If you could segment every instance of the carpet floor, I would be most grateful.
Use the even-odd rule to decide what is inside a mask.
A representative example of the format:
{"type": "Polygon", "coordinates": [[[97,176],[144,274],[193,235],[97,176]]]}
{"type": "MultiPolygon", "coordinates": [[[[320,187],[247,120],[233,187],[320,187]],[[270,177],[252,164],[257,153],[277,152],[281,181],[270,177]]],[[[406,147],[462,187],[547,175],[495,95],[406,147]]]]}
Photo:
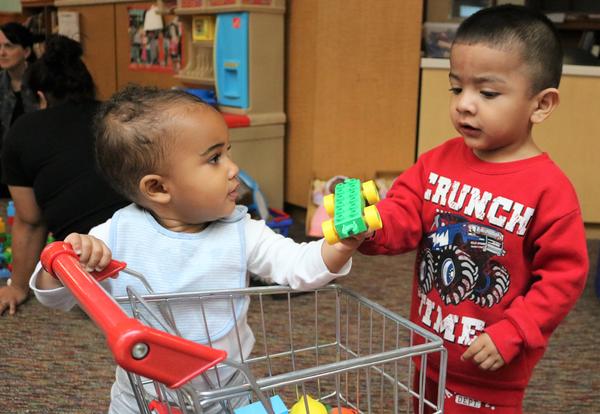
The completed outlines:
{"type": "MultiPolygon", "coordinates": [[[[32,297],[14,317],[0,317],[0,413],[105,413],[109,402],[109,392],[114,376],[114,363],[101,333],[80,310],[64,313],[44,308],[32,297]]],[[[600,241],[588,241],[592,269],[585,292],[571,313],[555,332],[545,356],[535,369],[525,400],[525,413],[600,413],[600,342],[598,331],[600,324],[600,300],[596,297],[594,287],[595,272],[600,241]]],[[[376,257],[356,256],[351,276],[342,280],[341,284],[403,316],[408,316],[414,254],[394,257],[376,257]]]]}

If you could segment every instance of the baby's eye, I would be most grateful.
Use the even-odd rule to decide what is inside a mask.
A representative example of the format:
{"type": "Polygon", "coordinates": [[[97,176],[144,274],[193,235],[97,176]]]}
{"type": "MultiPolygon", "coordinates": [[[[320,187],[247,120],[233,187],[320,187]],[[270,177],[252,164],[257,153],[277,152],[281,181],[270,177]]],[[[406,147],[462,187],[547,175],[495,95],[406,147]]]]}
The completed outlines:
{"type": "Polygon", "coordinates": [[[222,155],[221,153],[216,153],[210,158],[208,162],[212,164],[214,164],[218,163],[222,155]]]}
{"type": "Polygon", "coordinates": [[[500,95],[501,94],[497,92],[487,91],[481,91],[480,94],[486,98],[491,99],[496,97],[500,95]]]}
{"type": "Polygon", "coordinates": [[[457,95],[461,93],[462,92],[462,88],[455,87],[451,87],[449,90],[453,95],[457,95]]]}

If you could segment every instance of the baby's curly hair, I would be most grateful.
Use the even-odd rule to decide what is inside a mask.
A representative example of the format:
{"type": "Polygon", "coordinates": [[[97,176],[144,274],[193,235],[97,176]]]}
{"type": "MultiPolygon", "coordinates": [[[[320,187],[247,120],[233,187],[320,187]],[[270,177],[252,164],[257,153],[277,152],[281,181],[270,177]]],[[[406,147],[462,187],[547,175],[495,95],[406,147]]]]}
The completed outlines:
{"type": "Polygon", "coordinates": [[[145,175],[159,172],[164,165],[170,147],[177,135],[173,128],[172,119],[193,106],[205,108],[211,108],[198,98],[184,91],[176,89],[163,89],[133,85],[129,85],[116,93],[101,106],[95,118],[95,129],[96,133],[95,152],[97,164],[100,171],[115,190],[131,201],[138,202],[140,181],[145,175]]]}

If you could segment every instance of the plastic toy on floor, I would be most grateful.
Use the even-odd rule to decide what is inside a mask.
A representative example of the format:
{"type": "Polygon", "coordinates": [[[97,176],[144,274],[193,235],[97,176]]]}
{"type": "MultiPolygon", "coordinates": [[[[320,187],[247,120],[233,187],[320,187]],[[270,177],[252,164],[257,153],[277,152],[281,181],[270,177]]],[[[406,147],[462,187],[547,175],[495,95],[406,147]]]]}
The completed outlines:
{"type": "Polygon", "coordinates": [[[290,226],[293,224],[293,220],[288,214],[281,210],[274,208],[269,208],[266,200],[257,182],[248,174],[240,169],[238,177],[242,186],[239,192],[240,194],[238,202],[247,206],[250,214],[260,219],[265,221],[270,228],[284,236],[288,236],[290,226]]]}
{"type": "Polygon", "coordinates": [[[383,225],[377,209],[374,204],[379,201],[379,194],[376,186],[373,181],[367,181],[361,185],[360,180],[350,178],[341,183],[336,185],[334,194],[327,195],[324,199],[324,207],[328,214],[332,219],[323,222],[322,227],[324,237],[329,244],[333,244],[343,239],[362,233],[368,230],[372,231],[380,229],[383,225]],[[367,201],[370,205],[365,207],[367,201]]]}
{"type": "MultiPolygon", "coordinates": [[[[10,200],[6,208],[6,213],[7,217],[6,222],[0,216],[0,279],[8,279],[7,284],[10,284],[11,280],[10,280],[12,269],[12,240],[11,229],[14,222],[14,218],[16,213],[13,200],[10,200]]],[[[46,244],[51,244],[54,240],[52,234],[49,234],[46,241],[46,244]]]]}
{"type": "Polygon", "coordinates": [[[324,404],[314,399],[311,396],[307,395],[303,398],[301,397],[292,407],[289,414],[328,414],[328,411],[324,404]]]}
{"type": "MultiPolygon", "coordinates": [[[[251,404],[235,409],[234,412],[236,414],[267,414],[268,412],[260,400],[251,404]]],[[[274,414],[287,414],[288,410],[281,398],[277,395],[270,398],[271,406],[274,414]]]]}

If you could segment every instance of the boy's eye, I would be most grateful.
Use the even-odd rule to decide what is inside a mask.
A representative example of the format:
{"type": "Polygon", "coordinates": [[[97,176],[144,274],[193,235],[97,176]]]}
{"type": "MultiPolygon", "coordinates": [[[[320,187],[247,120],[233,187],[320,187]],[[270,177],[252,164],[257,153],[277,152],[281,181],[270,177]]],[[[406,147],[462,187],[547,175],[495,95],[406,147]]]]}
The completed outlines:
{"type": "Polygon", "coordinates": [[[222,155],[221,153],[216,153],[209,159],[209,163],[218,163],[222,155]]]}
{"type": "Polygon", "coordinates": [[[501,94],[497,92],[487,91],[481,91],[480,94],[486,98],[494,98],[500,95],[501,94]]]}
{"type": "Polygon", "coordinates": [[[454,87],[450,88],[449,90],[453,95],[457,95],[461,93],[462,92],[462,88],[454,87]]]}

